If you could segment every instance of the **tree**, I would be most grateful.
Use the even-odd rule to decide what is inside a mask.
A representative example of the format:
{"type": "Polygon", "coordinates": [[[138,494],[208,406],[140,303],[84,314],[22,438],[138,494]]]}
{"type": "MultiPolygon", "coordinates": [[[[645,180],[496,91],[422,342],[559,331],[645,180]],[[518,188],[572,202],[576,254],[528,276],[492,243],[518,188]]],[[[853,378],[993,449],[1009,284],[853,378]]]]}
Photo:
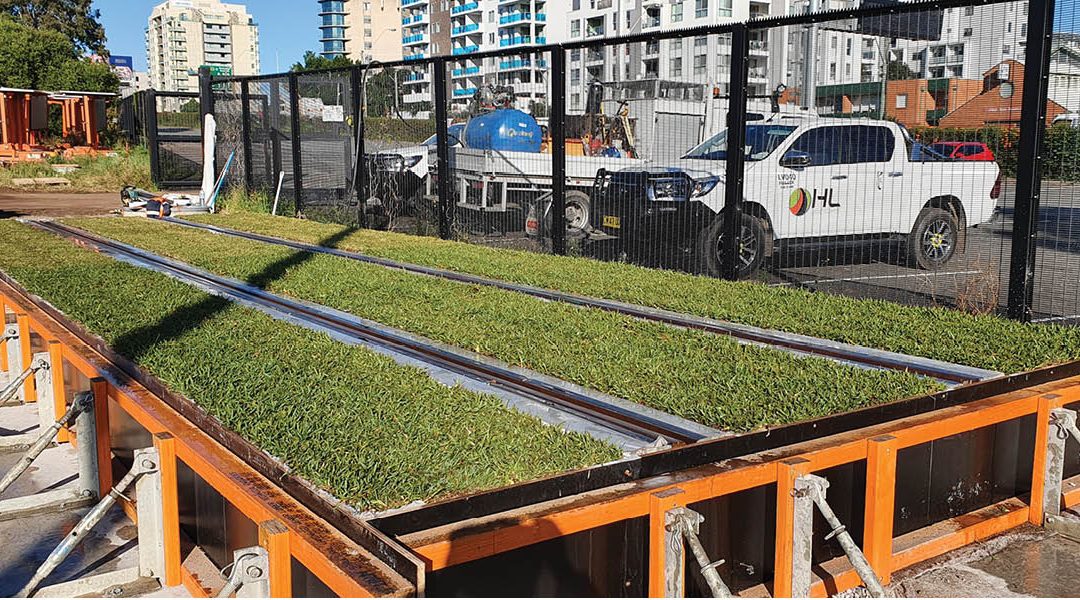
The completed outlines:
{"type": "Polygon", "coordinates": [[[4,86],[31,89],[62,90],[102,92],[117,92],[119,80],[107,65],[93,62],[81,57],[73,42],[59,32],[38,30],[20,24],[5,16],[0,15],[0,80],[4,86]]]}
{"type": "Polygon", "coordinates": [[[886,76],[887,80],[907,80],[920,78],[906,63],[899,61],[890,61],[887,66],[886,71],[886,76]]]}
{"type": "Polygon", "coordinates": [[[304,56],[302,62],[295,63],[290,70],[293,72],[299,72],[328,69],[341,68],[349,68],[355,64],[345,56],[337,55],[332,58],[328,58],[311,51],[307,51],[304,56]]]}
{"type": "Polygon", "coordinates": [[[60,33],[72,42],[77,50],[81,52],[89,51],[102,56],[108,56],[105,30],[99,21],[101,12],[92,7],[92,0],[0,0],[0,13],[8,15],[20,23],[40,32],[52,31],[60,33]]]}

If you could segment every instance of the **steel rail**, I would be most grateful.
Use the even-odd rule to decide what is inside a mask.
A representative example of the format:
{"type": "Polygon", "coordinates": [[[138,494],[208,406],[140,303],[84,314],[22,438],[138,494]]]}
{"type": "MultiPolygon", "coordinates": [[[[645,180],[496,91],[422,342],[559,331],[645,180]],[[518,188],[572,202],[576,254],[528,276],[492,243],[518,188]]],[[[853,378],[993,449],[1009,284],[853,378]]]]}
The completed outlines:
{"type": "Polygon", "coordinates": [[[368,321],[362,322],[333,314],[323,307],[291,300],[236,281],[214,275],[180,262],[170,260],[150,252],[51,221],[29,221],[36,227],[74,240],[108,254],[146,264],[151,268],[226,296],[283,313],[313,325],[386,347],[416,360],[554,407],[620,433],[649,443],[661,438],[676,444],[692,443],[720,434],[718,430],[711,434],[682,425],[677,417],[665,420],[658,411],[595,396],[566,382],[530,375],[478,359],[450,347],[428,342],[368,321]]]}
{"type": "Polygon", "coordinates": [[[301,251],[331,255],[412,273],[475,285],[480,285],[524,294],[546,300],[613,312],[641,319],[735,338],[743,342],[763,345],[804,355],[809,355],[867,368],[910,372],[953,385],[997,377],[1002,373],[935,360],[796,334],[738,324],[655,308],[575,294],[394,260],[348,251],[169,217],[165,217],[166,222],[244,239],[279,245],[301,251]]]}

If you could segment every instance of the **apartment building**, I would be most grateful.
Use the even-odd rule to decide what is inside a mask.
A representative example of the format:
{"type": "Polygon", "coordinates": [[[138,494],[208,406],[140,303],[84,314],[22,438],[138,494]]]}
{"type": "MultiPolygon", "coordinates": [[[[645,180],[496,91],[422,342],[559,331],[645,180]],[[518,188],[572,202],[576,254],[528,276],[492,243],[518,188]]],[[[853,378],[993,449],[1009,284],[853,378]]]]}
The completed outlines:
{"type": "MultiPolygon", "coordinates": [[[[572,112],[583,112],[588,82],[593,81],[618,82],[651,79],[689,82],[702,85],[720,95],[728,94],[731,60],[731,36],[700,36],[685,38],[571,51],[568,57],[568,109],[572,112]]],[[[785,0],[568,0],[569,12],[560,18],[561,30],[560,41],[587,40],[720,24],[785,13],[785,0]]],[[[751,36],[748,70],[748,86],[750,95],[766,95],[783,79],[778,68],[786,63],[787,51],[781,31],[754,31],[751,36]]]]}
{"type": "Polygon", "coordinates": [[[217,0],[169,0],[154,7],[149,19],[145,36],[150,84],[155,90],[193,92],[198,91],[198,68],[208,66],[219,74],[254,75],[260,73],[258,26],[243,5],[222,3],[217,0]]]}
{"type": "MultiPolygon", "coordinates": [[[[448,66],[448,85],[452,110],[463,110],[480,86],[490,83],[513,86],[519,108],[528,110],[532,103],[543,100],[547,96],[546,63],[542,57],[527,52],[529,46],[548,44],[546,0],[401,0],[401,14],[403,57],[408,61],[441,54],[459,57],[448,66]],[[496,59],[476,59],[471,56],[490,49],[522,48],[526,50],[519,56],[496,59]]],[[[433,84],[429,67],[415,70],[406,76],[403,103],[411,110],[424,110],[433,100],[433,84]]]]}
{"type": "Polygon", "coordinates": [[[343,56],[355,61],[394,61],[402,59],[400,0],[317,0],[319,5],[321,54],[328,58],[343,56]]]}

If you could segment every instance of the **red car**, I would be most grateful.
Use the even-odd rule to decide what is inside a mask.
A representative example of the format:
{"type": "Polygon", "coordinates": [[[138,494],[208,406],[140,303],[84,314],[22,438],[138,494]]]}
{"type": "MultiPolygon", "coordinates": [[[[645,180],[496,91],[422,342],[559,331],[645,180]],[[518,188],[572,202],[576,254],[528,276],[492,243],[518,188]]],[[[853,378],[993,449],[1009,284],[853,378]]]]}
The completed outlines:
{"type": "Polygon", "coordinates": [[[995,158],[992,152],[986,144],[981,142],[957,142],[943,141],[931,144],[930,149],[948,158],[959,160],[976,161],[994,161],[995,158]]]}

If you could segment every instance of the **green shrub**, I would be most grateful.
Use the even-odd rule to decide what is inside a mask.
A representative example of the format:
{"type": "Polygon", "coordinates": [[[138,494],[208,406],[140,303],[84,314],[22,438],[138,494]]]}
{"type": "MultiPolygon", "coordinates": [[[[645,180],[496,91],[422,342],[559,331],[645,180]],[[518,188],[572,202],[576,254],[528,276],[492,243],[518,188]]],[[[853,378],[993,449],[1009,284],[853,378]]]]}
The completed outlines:
{"type": "MultiPolygon", "coordinates": [[[[917,127],[910,130],[914,138],[923,143],[929,144],[939,141],[956,141],[983,142],[992,150],[1004,175],[1008,177],[1016,177],[1020,131],[1016,128],[990,127],[979,128],[963,128],[917,127]]],[[[1064,125],[1057,125],[1047,128],[1045,140],[1047,153],[1044,162],[1043,177],[1048,180],[1073,182],[1080,181],[1080,128],[1075,128],[1064,125]]]]}

